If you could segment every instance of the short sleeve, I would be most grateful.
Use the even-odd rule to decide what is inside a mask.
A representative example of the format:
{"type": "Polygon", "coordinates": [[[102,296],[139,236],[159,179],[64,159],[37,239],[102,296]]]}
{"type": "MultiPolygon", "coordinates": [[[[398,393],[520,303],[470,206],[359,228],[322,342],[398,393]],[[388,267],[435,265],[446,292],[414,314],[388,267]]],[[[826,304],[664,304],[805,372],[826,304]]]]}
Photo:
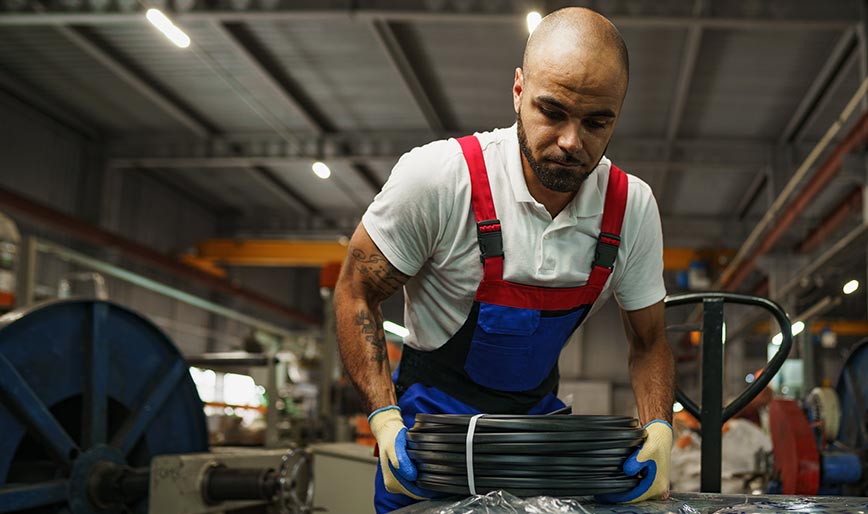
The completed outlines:
{"type": "Polygon", "coordinates": [[[363,215],[362,222],[367,232],[387,260],[400,271],[409,276],[415,275],[432,255],[446,228],[454,205],[458,174],[464,162],[460,147],[454,140],[444,140],[431,143],[413,150],[402,156],[394,167],[385,185],[363,215]]]}
{"type": "Polygon", "coordinates": [[[652,305],[663,299],[666,293],[663,277],[663,243],[661,222],[657,203],[648,185],[632,176],[629,194],[634,195],[635,201],[630,202],[624,222],[632,224],[629,229],[631,242],[619,279],[614,285],[616,298],[621,308],[627,311],[638,310],[652,305]]]}

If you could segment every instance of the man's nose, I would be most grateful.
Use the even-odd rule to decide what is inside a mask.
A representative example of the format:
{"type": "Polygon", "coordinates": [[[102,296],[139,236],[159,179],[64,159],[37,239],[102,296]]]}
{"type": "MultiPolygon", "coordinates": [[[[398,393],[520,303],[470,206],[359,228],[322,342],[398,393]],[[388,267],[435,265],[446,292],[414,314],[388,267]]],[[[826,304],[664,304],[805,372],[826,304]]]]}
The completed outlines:
{"type": "Polygon", "coordinates": [[[563,131],[559,136],[558,145],[563,151],[569,155],[574,156],[583,148],[582,139],[581,127],[570,126],[563,131]]]}

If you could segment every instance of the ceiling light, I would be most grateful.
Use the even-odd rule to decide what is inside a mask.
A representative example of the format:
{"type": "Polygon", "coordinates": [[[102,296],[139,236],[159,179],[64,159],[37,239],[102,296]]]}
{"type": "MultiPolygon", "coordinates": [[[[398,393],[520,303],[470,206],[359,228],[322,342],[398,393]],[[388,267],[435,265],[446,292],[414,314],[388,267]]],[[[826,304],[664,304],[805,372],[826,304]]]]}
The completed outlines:
{"type": "Polygon", "coordinates": [[[176,26],[173,23],[169,18],[158,9],[150,8],[146,13],[147,19],[173,43],[180,48],[188,48],[191,42],[189,36],[176,26]]]}
{"type": "Polygon", "coordinates": [[[795,335],[794,336],[799,334],[803,331],[805,327],[805,323],[801,321],[798,321],[792,325],[792,335],[795,335]]]}
{"type": "Polygon", "coordinates": [[[531,11],[526,17],[528,29],[529,33],[533,33],[533,32],[537,27],[541,21],[542,17],[539,12],[535,11],[531,11]]]}
{"type": "Polygon", "coordinates": [[[675,402],[673,405],[673,412],[676,413],[681,412],[683,409],[683,405],[679,402],[675,402]]]}
{"type": "MultiPolygon", "coordinates": [[[[799,334],[803,331],[805,327],[805,323],[801,321],[797,321],[792,325],[791,330],[791,334],[794,336],[799,334]]],[[[774,345],[778,346],[782,344],[783,337],[781,333],[778,333],[772,338],[771,343],[774,345]]]]}
{"type": "Polygon", "coordinates": [[[384,321],[383,326],[384,330],[400,337],[405,337],[409,335],[409,330],[402,326],[390,321],[384,321]]]}
{"type": "Polygon", "coordinates": [[[756,377],[754,374],[750,373],[751,374],[747,374],[745,378],[745,382],[749,384],[753,383],[756,379],[756,377]]]}
{"type": "Polygon", "coordinates": [[[857,290],[858,290],[860,283],[856,280],[849,280],[843,287],[843,294],[847,295],[851,294],[857,290]]]}
{"type": "Polygon", "coordinates": [[[330,177],[331,173],[330,169],[325,163],[317,161],[318,162],[313,163],[312,168],[313,172],[321,179],[326,179],[330,177]]]}

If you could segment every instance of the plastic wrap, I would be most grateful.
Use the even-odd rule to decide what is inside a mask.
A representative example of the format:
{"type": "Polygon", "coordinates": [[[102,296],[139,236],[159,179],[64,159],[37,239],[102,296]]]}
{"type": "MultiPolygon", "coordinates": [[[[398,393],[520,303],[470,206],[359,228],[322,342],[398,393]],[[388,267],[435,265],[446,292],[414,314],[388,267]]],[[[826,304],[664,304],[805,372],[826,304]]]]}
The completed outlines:
{"type": "Polygon", "coordinates": [[[826,513],[833,514],[868,512],[868,498],[838,497],[759,496],[706,494],[698,493],[673,493],[672,498],[664,501],[648,501],[630,505],[607,505],[594,503],[592,498],[558,498],[543,496],[528,498],[518,498],[504,491],[496,491],[485,495],[479,495],[453,501],[432,501],[420,503],[399,509],[393,514],[755,514],[764,514],[774,512],[826,513]]]}
{"type": "Polygon", "coordinates": [[[669,501],[642,502],[640,511],[638,506],[626,505],[597,505],[589,498],[559,498],[547,496],[540,496],[528,498],[520,498],[504,491],[495,491],[484,495],[473,496],[453,502],[424,502],[406,507],[395,512],[395,514],[571,514],[616,513],[620,514],[635,513],[660,513],[695,514],[699,512],[683,502],[669,500],[669,501]]]}

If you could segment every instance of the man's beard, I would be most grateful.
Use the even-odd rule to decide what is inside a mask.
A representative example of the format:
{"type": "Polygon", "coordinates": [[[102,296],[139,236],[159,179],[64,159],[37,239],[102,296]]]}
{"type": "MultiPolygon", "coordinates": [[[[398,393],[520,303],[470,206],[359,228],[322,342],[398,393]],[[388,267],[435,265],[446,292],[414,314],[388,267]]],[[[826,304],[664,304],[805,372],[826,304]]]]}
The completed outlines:
{"type": "MultiPolygon", "coordinates": [[[[577,168],[571,169],[559,166],[543,164],[535,159],[529,146],[519,110],[517,117],[518,138],[521,151],[536,176],[542,185],[548,189],[559,192],[577,192],[582,184],[591,174],[594,168],[587,172],[582,172],[577,168]]],[[[567,164],[582,164],[579,160],[571,156],[563,155],[558,157],[554,160],[567,164]]]]}

